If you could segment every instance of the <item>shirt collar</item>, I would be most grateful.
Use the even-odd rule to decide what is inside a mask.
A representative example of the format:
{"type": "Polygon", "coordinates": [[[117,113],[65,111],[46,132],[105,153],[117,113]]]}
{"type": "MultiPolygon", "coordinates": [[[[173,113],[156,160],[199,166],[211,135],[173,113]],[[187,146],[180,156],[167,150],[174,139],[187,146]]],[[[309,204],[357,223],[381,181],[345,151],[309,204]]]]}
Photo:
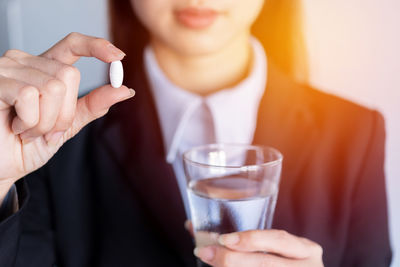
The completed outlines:
{"type": "Polygon", "coordinates": [[[204,97],[187,91],[173,84],[163,72],[158,64],[151,46],[146,47],[144,53],[144,62],[145,68],[150,84],[160,122],[166,154],[166,158],[167,162],[172,163],[175,159],[178,152],[183,130],[189,119],[193,111],[204,103],[209,106],[214,123],[216,142],[221,143],[251,143],[255,130],[258,107],[266,85],[267,65],[266,55],[262,46],[256,38],[252,38],[251,42],[253,50],[253,64],[248,76],[238,84],[233,87],[224,89],[204,97]]]}

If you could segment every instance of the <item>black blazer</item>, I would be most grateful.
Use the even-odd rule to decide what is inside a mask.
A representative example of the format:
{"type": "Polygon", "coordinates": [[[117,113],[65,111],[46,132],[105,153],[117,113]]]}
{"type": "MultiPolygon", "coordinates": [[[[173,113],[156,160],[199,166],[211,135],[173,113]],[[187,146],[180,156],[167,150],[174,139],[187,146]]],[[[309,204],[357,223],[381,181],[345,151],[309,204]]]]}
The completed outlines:
{"type": "MultiPolygon", "coordinates": [[[[134,98],[117,105],[103,118],[93,123],[62,147],[58,153],[42,168],[17,182],[20,210],[0,224],[0,266],[64,266],[69,267],[92,266],[195,266],[191,236],[184,229],[185,214],[173,170],[166,162],[161,132],[153,100],[143,70],[135,74],[131,87],[136,89],[137,94],[134,98]]],[[[384,158],[384,129],[383,118],[376,112],[294,82],[281,73],[269,62],[268,84],[260,106],[254,143],[273,146],[284,154],[283,170],[273,227],[286,230],[290,233],[308,238],[322,245],[324,252],[323,259],[326,266],[390,266],[391,252],[389,243],[385,186],[383,166],[384,158]]]]}

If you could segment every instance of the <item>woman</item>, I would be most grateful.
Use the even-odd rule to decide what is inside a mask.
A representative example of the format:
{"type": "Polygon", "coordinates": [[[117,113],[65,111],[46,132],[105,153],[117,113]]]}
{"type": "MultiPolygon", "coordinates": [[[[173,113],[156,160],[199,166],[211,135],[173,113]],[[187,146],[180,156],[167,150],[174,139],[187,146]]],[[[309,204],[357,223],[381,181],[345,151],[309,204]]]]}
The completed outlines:
{"type": "Polygon", "coordinates": [[[40,56],[32,56],[20,51],[10,50],[0,60],[0,148],[0,198],[3,202],[0,229],[0,266],[195,266],[191,236],[182,228],[185,220],[185,195],[180,193],[181,175],[180,157],[183,150],[198,143],[221,142],[243,142],[270,145],[279,149],[285,157],[279,196],[272,230],[253,231],[223,235],[218,246],[196,248],[195,253],[198,258],[213,266],[389,266],[391,257],[388,235],[383,165],[384,129],[382,116],[375,112],[293,81],[293,76],[302,81],[306,77],[302,59],[295,48],[301,47],[301,40],[294,27],[296,23],[296,1],[267,1],[257,22],[253,24],[264,3],[259,1],[112,0],[110,4],[112,33],[117,46],[129,54],[125,60],[126,84],[138,92],[136,96],[113,107],[106,116],[81,130],[88,123],[106,114],[112,105],[132,97],[135,92],[124,85],[116,90],[107,85],[97,89],[77,101],[79,71],[71,66],[81,56],[91,56],[106,62],[122,60],[125,54],[107,41],[75,33],[68,36],[40,56]],[[80,131],[80,133],[54,155],[59,148],[80,131]],[[256,36],[251,38],[251,25],[256,36]]]}

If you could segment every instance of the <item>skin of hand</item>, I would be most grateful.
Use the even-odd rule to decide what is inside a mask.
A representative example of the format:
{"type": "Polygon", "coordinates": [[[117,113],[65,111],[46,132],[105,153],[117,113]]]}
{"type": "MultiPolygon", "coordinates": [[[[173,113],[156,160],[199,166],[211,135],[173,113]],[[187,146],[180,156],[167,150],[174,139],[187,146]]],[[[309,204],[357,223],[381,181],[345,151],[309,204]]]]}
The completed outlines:
{"type": "MultiPolygon", "coordinates": [[[[212,266],[219,267],[237,267],[241,266],[264,267],[320,267],[324,266],[322,260],[323,250],[321,246],[314,242],[308,239],[292,235],[285,231],[272,229],[268,230],[253,230],[220,235],[218,239],[218,244],[204,247],[197,247],[193,253],[204,262],[212,266]]],[[[185,227],[193,236],[193,226],[189,220],[185,223],[185,227]]]]}
{"type": "Polygon", "coordinates": [[[13,183],[19,179],[41,167],[53,156],[64,143],[75,135],[86,125],[92,121],[106,114],[111,106],[134,96],[135,91],[126,87],[113,88],[109,85],[104,85],[78,100],[78,93],[80,81],[80,71],[72,65],[82,56],[93,57],[107,63],[118,60],[122,60],[125,54],[106,40],[75,33],[71,33],[40,56],[34,56],[18,50],[8,50],[0,59],[0,203],[13,183]]]}

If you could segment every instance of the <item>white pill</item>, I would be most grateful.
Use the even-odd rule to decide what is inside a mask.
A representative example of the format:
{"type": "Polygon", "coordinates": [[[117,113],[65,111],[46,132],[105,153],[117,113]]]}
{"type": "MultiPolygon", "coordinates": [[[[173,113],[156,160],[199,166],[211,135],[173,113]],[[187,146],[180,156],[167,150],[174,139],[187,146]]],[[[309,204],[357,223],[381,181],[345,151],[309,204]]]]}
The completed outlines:
{"type": "Polygon", "coordinates": [[[124,73],[123,72],[123,66],[121,62],[122,61],[115,61],[111,63],[110,68],[109,74],[110,78],[110,82],[113,88],[118,88],[122,86],[124,73]]]}

